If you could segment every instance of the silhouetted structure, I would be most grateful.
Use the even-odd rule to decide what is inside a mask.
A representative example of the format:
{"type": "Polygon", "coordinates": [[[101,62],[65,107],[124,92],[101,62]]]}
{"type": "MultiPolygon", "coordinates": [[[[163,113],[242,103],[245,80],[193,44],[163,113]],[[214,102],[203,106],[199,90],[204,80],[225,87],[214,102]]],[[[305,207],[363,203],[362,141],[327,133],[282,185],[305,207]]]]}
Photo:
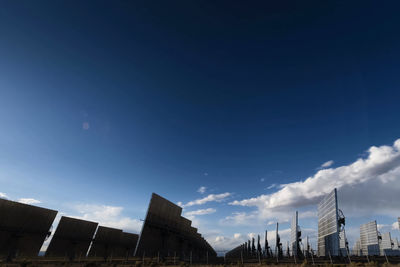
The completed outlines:
{"type": "Polygon", "coordinates": [[[181,216],[182,208],[156,194],[153,193],[151,199],[135,251],[135,256],[161,257],[176,256],[183,260],[189,260],[194,262],[205,261],[216,257],[216,252],[201,235],[197,232],[197,228],[191,227],[191,221],[181,216]]]}
{"type": "Polygon", "coordinates": [[[57,211],[11,201],[4,199],[0,199],[0,258],[10,261],[16,257],[32,257],[37,256],[42,245],[46,238],[50,236],[50,228],[56,216],[57,211]]]}
{"type": "Polygon", "coordinates": [[[71,260],[82,257],[86,257],[87,252],[91,243],[97,227],[98,223],[83,220],[62,216],[56,230],[46,251],[46,256],[55,257],[62,257],[67,256],[71,260]]]}
{"type": "Polygon", "coordinates": [[[301,239],[301,231],[299,226],[298,225],[298,213],[297,210],[293,216],[291,226],[291,247],[290,245],[293,255],[293,256],[297,257],[301,259],[303,258],[303,256],[300,245],[301,239]]]}
{"type": "Polygon", "coordinates": [[[116,250],[119,244],[121,235],[122,235],[122,230],[103,226],[99,226],[96,232],[96,234],[89,252],[88,257],[102,257],[106,261],[109,257],[113,257],[116,250]]]}
{"type": "Polygon", "coordinates": [[[275,253],[275,257],[280,258],[284,257],[283,256],[283,251],[282,244],[280,240],[280,237],[278,231],[279,224],[277,222],[276,227],[276,240],[275,253]]]}

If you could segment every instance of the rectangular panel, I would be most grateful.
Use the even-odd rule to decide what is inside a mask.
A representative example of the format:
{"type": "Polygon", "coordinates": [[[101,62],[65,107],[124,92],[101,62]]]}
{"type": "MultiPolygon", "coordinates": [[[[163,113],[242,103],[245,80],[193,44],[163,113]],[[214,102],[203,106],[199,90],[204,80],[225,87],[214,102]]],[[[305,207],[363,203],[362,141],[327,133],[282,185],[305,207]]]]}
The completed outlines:
{"type": "Polygon", "coordinates": [[[156,194],[153,193],[150,202],[135,252],[135,256],[144,257],[142,256],[153,257],[159,256],[162,258],[175,256],[181,259],[189,259],[191,254],[194,261],[204,259],[207,254],[211,257],[216,255],[215,251],[209,245],[197,232],[197,228],[191,227],[191,221],[181,216],[182,208],[156,194]]]}
{"type": "Polygon", "coordinates": [[[327,195],[318,205],[318,256],[339,256],[339,239],[338,218],[337,195],[336,187],[332,192],[327,195]]]}
{"type": "Polygon", "coordinates": [[[123,258],[129,257],[133,257],[134,255],[134,250],[135,250],[139,235],[130,233],[123,232],[121,235],[120,239],[116,248],[114,252],[113,257],[125,257],[123,258]]]}
{"type": "Polygon", "coordinates": [[[379,248],[378,233],[376,220],[371,222],[367,223],[360,226],[360,235],[361,247],[363,255],[379,255],[380,253],[379,248]]]}
{"type": "Polygon", "coordinates": [[[49,233],[49,230],[55,218],[57,211],[20,203],[3,199],[0,199],[0,258],[11,257],[28,257],[37,256],[42,245],[49,233]]]}
{"type": "Polygon", "coordinates": [[[92,240],[97,227],[98,223],[62,216],[57,228],[51,241],[48,247],[46,252],[46,256],[57,257],[62,257],[66,256],[72,260],[72,259],[86,256],[89,247],[92,240]]]}
{"type": "Polygon", "coordinates": [[[95,237],[89,252],[89,257],[101,257],[105,258],[112,257],[118,245],[122,234],[122,230],[118,229],[101,226],[99,226],[95,235],[95,237]]]}

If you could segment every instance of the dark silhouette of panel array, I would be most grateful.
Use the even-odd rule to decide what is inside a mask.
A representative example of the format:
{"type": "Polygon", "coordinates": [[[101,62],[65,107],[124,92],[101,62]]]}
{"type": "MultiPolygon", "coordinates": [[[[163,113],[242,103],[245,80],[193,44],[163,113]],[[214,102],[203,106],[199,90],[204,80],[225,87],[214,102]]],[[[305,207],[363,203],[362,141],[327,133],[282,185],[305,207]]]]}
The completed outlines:
{"type": "Polygon", "coordinates": [[[122,230],[118,229],[101,226],[99,226],[97,230],[96,234],[89,252],[89,257],[103,257],[105,260],[110,257],[114,256],[115,251],[120,243],[121,238],[122,234],[122,230]]]}
{"type": "Polygon", "coordinates": [[[6,259],[8,261],[15,257],[32,257],[37,256],[42,245],[45,240],[50,234],[49,230],[56,216],[57,212],[58,211],[33,206],[16,202],[3,199],[0,199],[0,258],[6,259]]]}
{"type": "Polygon", "coordinates": [[[191,221],[181,216],[182,208],[156,194],[153,193],[150,202],[139,239],[135,252],[135,256],[161,257],[161,259],[167,257],[177,257],[182,260],[189,260],[195,262],[203,261],[205,262],[210,258],[216,258],[216,252],[201,235],[197,233],[197,229],[191,226],[191,221]]]}
{"type": "Polygon", "coordinates": [[[77,219],[63,216],[60,221],[52,239],[48,247],[46,252],[46,256],[55,257],[62,257],[67,256],[71,261],[75,258],[85,257],[91,243],[97,227],[98,223],[77,219]]]}
{"type": "Polygon", "coordinates": [[[117,258],[133,256],[136,247],[137,241],[139,236],[136,234],[122,232],[119,243],[114,251],[113,257],[119,257],[117,258]]]}

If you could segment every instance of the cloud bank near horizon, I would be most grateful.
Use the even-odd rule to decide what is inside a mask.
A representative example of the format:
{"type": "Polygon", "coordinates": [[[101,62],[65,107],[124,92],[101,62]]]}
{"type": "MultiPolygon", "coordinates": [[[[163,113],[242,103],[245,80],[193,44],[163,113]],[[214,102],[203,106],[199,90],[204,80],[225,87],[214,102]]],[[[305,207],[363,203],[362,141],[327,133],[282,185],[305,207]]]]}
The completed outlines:
{"type": "MultiPolygon", "coordinates": [[[[288,219],[294,210],[304,208],[311,208],[316,209],[315,205],[328,193],[337,187],[338,191],[339,206],[344,212],[353,216],[361,216],[372,213],[382,215],[393,216],[397,217],[400,212],[400,206],[393,200],[397,198],[400,191],[400,138],[390,146],[384,145],[379,147],[375,146],[369,147],[366,158],[360,158],[351,164],[334,168],[328,168],[319,170],[312,176],[302,181],[281,185],[279,191],[269,194],[263,194],[253,198],[232,201],[228,204],[235,206],[254,207],[257,209],[249,213],[235,213],[227,219],[240,224],[247,222],[246,217],[253,219],[255,216],[262,220],[274,218],[284,220],[288,219]]],[[[325,164],[331,166],[333,161],[325,164]]]]}

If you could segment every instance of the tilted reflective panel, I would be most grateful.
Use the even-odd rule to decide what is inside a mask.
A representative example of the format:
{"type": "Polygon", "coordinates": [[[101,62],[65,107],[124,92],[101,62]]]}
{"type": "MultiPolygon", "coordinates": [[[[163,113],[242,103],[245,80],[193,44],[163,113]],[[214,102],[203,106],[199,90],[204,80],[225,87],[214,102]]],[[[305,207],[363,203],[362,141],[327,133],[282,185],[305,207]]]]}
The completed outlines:
{"type": "Polygon", "coordinates": [[[216,256],[215,252],[207,242],[197,231],[197,228],[191,227],[191,221],[181,216],[182,208],[162,197],[153,193],[150,202],[135,251],[135,256],[162,257],[160,258],[177,256],[176,257],[187,260],[191,257],[193,261],[197,261],[203,258],[216,256]]]}
{"type": "Polygon", "coordinates": [[[298,212],[296,211],[292,218],[291,227],[291,245],[290,249],[291,249],[294,256],[302,256],[297,254],[301,253],[301,251],[299,246],[300,240],[299,232],[298,219],[298,212]]]}
{"type": "Polygon", "coordinates": [[[139,236],[137,234],[122,232],[120,239],[116,248],[113,254],[113,257],[124,257],[124,258],[128,257],[132,257],[134,254],[134,250],[135,250],[138,239],[139,236]]]}
{"type": "Polygon", "coordinates": [[[380,255],[379,246],[378,233],[376,221],[372,221],[367,223],[360,226],[360,237],[362,254],[365,255],[380,255]]]}
{"type": "Polygon", "coordinates": [[[75,258],[85,257],[86,255],[95,232],[99,223],[62,216],[52,239],[46,251],[46,256],[55,257],[62,257],[66,256],[71,260],[75,258]]]}
{"type": "Polygon", "coordinates": [[[89,252],[89,257],[102,257],[104,258],[113,257],[114,253],[117,248],[121,238],[122,230],[103,226],[99,226],[96,232],[95,237],[89,252]]]}
{"type": "Polygon", "coordinates": [[[0,199],[0,258],[27,257],[37,256],[42,245],[49,233],[50,228],[56,216],[57,211],[34,206],[20,203],[3,199],[0,199]]]}
{"type": "Polygon", "coordinates": [[[337,192],[336,187],[332,192],[327,195],[318,205],[318,256],[339,256],[339,234],[338,215],[337,192]]]}

